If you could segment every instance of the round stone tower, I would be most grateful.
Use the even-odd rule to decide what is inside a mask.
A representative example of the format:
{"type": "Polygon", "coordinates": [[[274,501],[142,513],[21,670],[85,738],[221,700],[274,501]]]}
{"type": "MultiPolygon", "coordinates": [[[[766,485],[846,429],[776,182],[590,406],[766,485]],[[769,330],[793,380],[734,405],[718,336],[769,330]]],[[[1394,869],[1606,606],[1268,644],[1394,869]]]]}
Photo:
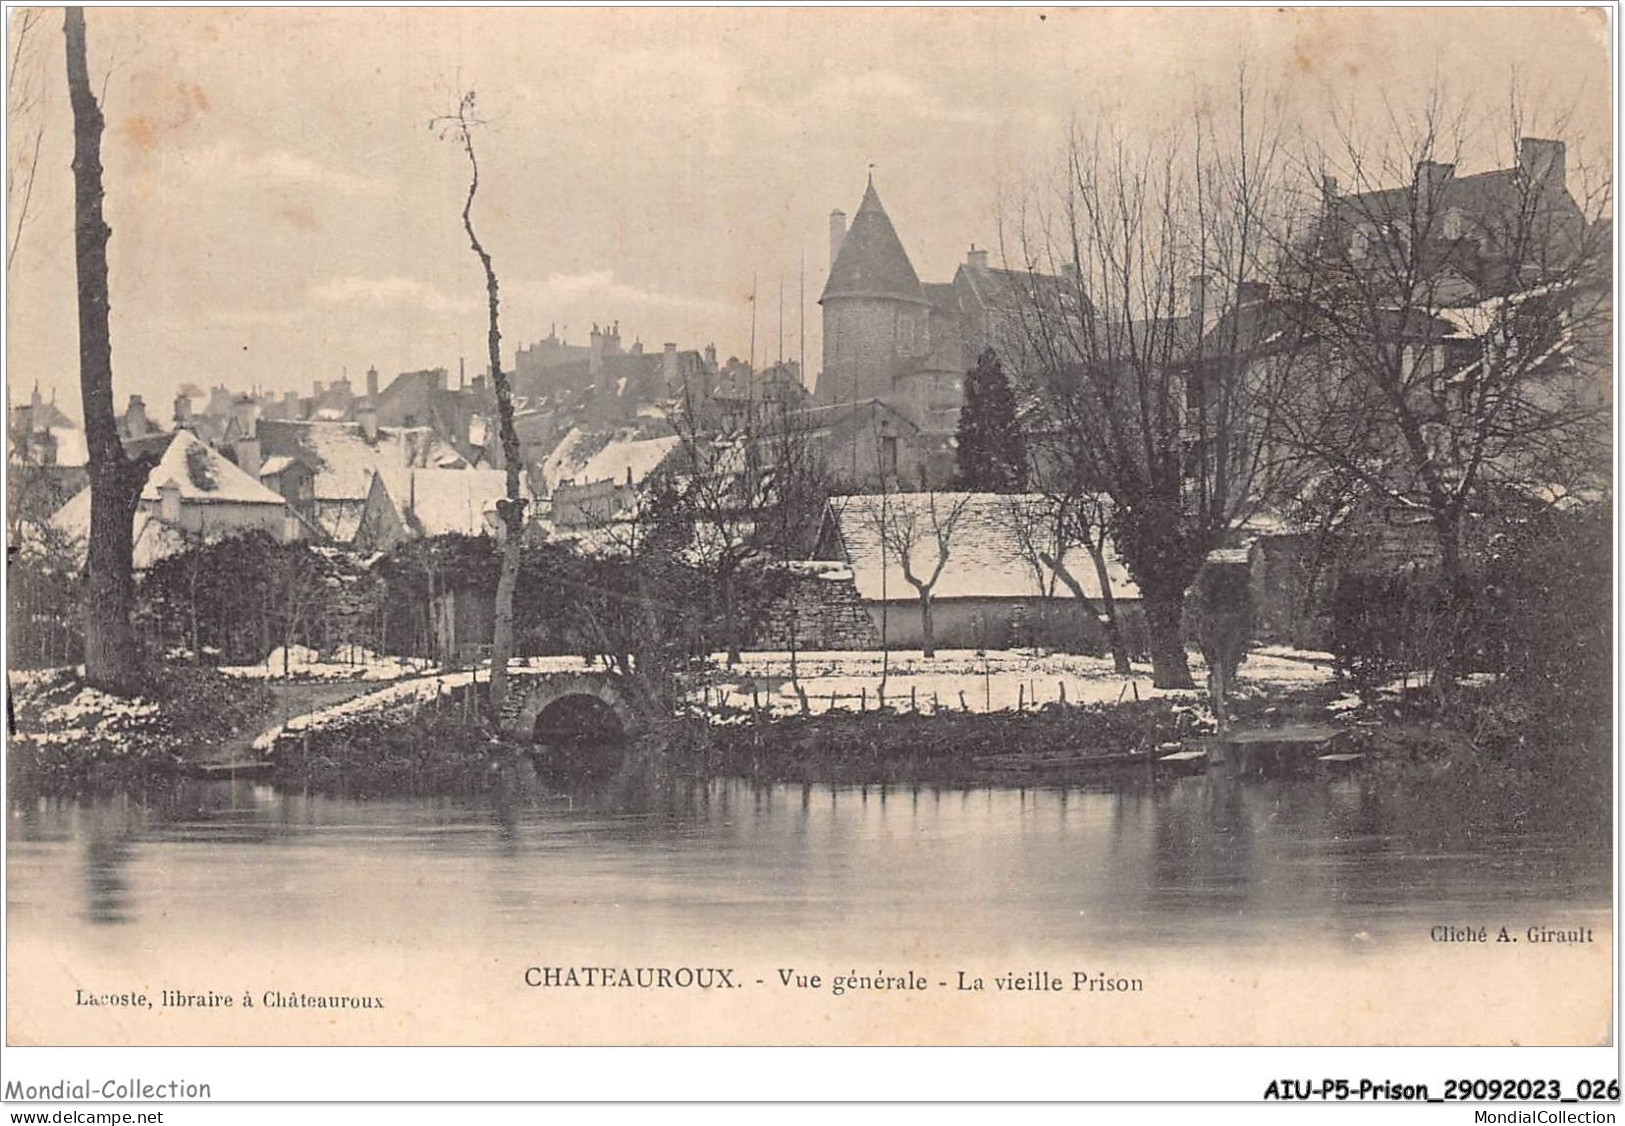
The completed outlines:
{"type": "Polygon", "coordinates": [[[831,213],[831,273],[819,302],[823,312],[823,369],[816,388],[819,403],[847,403],[893,396],[896,375],[929,349],[928,334],[929,301],[875,189],[871,176],[860,206],[847,229],[841,212],[831,213]]]}

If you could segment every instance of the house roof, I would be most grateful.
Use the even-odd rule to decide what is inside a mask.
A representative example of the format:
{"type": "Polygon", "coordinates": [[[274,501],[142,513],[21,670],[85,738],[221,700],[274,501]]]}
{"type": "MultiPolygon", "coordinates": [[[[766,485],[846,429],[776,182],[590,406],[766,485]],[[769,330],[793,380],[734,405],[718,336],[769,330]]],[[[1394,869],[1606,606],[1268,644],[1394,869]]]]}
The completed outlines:
{"type": "Polygon", "coordinates": [[[629,475],[632,485],[640,484],[659,467],[678,445],[680,440],[676,435],[639,439],[616,439],[611,441],[585,462],[578,475],[579,481],[588,482],[608,479],[620,483],[627,482],[629,475]]]}
{"type": "Polygon", "coordinates": [[[814,431],[835,427],[866,413],[872,415],[883,414],[912,430],[919,430],[919,424],[909,415],[881,399],[868,399],[851,402],[841,402],[810,406],[790,412],[788,425],[814,431]]]}
{"type": "Polygon", "coordinates": [[[590,483],[595,481],[610,480],[624,485],[630,471],[632,484],[640,484],[659,467],[679,444],[680,439],[675,435],[652,438],[640,438],[629,434],[609,435],[588,433],[580,428],[572,428],[542,463],[541,474],[550,492],[563,482],[590,483]]]}
{"type": "Polygon", "coordinates": [[[223,503],[284,505],[284,499],[239,468],[219,452],[183,430],[174,435],[162,457],[149,474],[141,493],[142,501],[159,502],[163,488],[171,482],[178,486],[183,503],[223,503]]]}
{"type": "MultiPolygon", "coordinates": [[[[917,599],[917,590],[907,581],[900,563],[888,548],[883,567],[880,531],[883,511],[886,521],[915,519],[922,533],[909,555],[915,576],[926,579],[938,559],[930,507],[934,502],[938,520],[946,523],[955,507],[960,510],[949,540],[949,558],[932,592],[934,598],[1035,598],[1052,585],[1055,597],[1073,597],[1065,584],[1055,581],[1053,571],[1029,560],[1018,533],[1019,522],[1045,500],[1042,496],[981,493],[896,493],[885,495],[852,495],[832,498],[829,507],[859,594],[865,601],[917,599]]],[[[1092,599],[1101,594],[1092,560],[1082,548],[1072,548],[1060,561],[1092,599]]],[[[1107,570],[1116,599],[1138,599],[1139,592],[1109,541],[1106,550],[1107,570]]]]}
{"type": "Polygon", "coordinates": [[[379,427],[376,439],[369,440],[362,425],[356,422],[320,421],[260,420],[257,431],[266,459],[277,456],[297,456],[313,468],[315,498],[322,501],[365,500],[372,474],[381,470],[413,468],[463,468],[468,463],[430,427],[379,427]]]}
{"type": "Polygon", "coordinates": [[[962,278],[979,304],[985,309],[997,309],[1007,311],[1042,310],[1045,314],[1075,323],[1081,314],[1087,314],[1092,307],[1079,284],[1067,277],[1045,273],[962,263],[956,272],[956,280],[962,278]]]}
{"type": "Polygon", "coordinates": [[[819,303],[841,297],[880,297],[907,301],[923,305],[928,303],[919,279],[879,199],[871,179],[857,213],[843,239],[819,303]]]}
{"type": "Polygon", "coordinates": [[[279,474],[299,462],[299,458],[289,455],[276,455],[265,459],[260,468],[259,475],[261,479],[279,474]]]}
{"type": "MultiPolygon", "coordinates": [[[[486,514],[496,512],[496,502],[506,496],[506,475],[503,471],[488,469],[424,469],[388,468],[379,470],[379,477],[404,522],[427,536],[455,533],[475,535],[490,531],[486,514]]],[[[521,487],[528,496],[522,476],[521,487]]]]}
{"type": "MultiPolygon", "coordinates": [[[[1457,207],[1470,216],[1481,217],[1519,207],[1521,203],[1520,170],[1515,166],[1462,176],[1451,174],[1437,195],[1440,212],[1457,207]]],[[[1349,221],[1397,219],[1409,213],[1415,192],[1414,183],[1400,187],[1377,189],[1340,196],[1336,204],[1342,217],[1349,221]]]]}

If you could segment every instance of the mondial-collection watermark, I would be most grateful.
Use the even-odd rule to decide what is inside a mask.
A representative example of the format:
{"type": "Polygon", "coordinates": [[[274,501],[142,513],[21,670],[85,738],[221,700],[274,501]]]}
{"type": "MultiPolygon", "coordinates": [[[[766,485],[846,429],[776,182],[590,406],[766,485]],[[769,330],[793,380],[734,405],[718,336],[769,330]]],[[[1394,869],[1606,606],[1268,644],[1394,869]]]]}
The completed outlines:
{"type": "Polygon", "coordinates": [[[47,1101],[52,1102],[198,1100],[212,1099],[210,1084],[175,1080],[152,1082],[138,1078],[96,1080],[87,1078],[82,1080],[59,1080],[55,1083],[31,1085],[10,1081],[4,1087],[3,1096],[6,1101],[47,1101]]]}

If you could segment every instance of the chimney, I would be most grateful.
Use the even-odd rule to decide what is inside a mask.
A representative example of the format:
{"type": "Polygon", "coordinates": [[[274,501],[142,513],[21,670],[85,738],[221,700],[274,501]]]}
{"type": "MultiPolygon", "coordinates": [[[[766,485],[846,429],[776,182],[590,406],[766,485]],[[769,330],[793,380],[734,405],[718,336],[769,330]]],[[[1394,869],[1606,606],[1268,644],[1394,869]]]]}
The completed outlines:
{"type": "Polygon", "coordinates": [[[370,366],[366,374],[366,392],[369,399],[376,401],[379,391],[379,374],[375,366],[370,366]]]}
{"type": "Polygon", "coordinates": [[[831,212],[829,218],[830,266],[833,270],[846,234],[846,214],[837,208],[831,212]]]}
{"type": "Polygon", "coordinates": [[[603,372],[604,345],[605,338],[598,325],[595,323],[589,338],[589,374],[596,379],[603,372]]]}
{"type": "Polygon", "coordinates": [[[284,403],[288,405],[292,405],[297,403],[299,397],[297,391],[293,390],[287,390],[284,394],[284,403]]]}
{"type": "Polygon", "coordinates": [[[1189,287],[1189,297],[1192,320],[1200,324],[1204,331],[1212,326],[1218,315],[1217,303],[1213,298],[1212,278],[1207,275],[1195,275],[1190,278],[1189,287]]]}
{"type": "Polygon", "coordinates": [[[988,253],[986,249],[978,249],[973,242],[968,250],[966,261],[967,266],[974,270],[986,270],[988,266],[988,253]]]}
{"type": "Polygon", "coordinates": [[[179,428],[190,424],[192,416],[192,406],[190,396],[183,394],[178,394],[175,399],[174,406],[174,421],[179,428]]]}
{"type": "Polygon", "coordinates": [[[233,401],[233,412],[237,422],[240,436],[251,439],[257,435],[257,423],[259,415],[259,404],[247,395],[240,395],[233,401]]]}
{"type": "Polygon", "coordinates": [[[471,390],[476,394],[480,394],[485,391],[487,378],[484,374],[475,376],[471,382],[471,390]]]}
{"type": "Polygon", "coordinates": [[[668,389],[675,387],[678,381],[679,375],[677,353],[677,345],[673,342],[667,342],[663,344],[662,363],[662,373],[668,389]]]}
{"type": "Polygon", "coordinates": [[[313,399],[320,399],[323,395],[325,390],[325,386],[323,382],[319,380],[313,380],[313,399]]]}
{"type": "Polygon", "coordinates": [[[179,525],[181,516],[181,487],[172,477],[159,488],[160,504],[160,518],[163,522],[173,525],[179,525]]]}
{"type": "Polygon", "coordinates": [[[1418,220],[1425,223],[1429,214],[1442,200],[1445,186],[1454,174],[1455,165],[1429,161],[1420,161],[1415,166],[1415,184],[1418,220]]]}
{"type": "Polygon", "coordinates": [[[144,401],[140,394],[131,394],[125,417],[126,435],[131,438],[141,438],[152,432],[152,426],[145,413],[144,401]]]}
{"type": "Polygon", "coordinates": [[[1532,138],[1521,138],[1519,149],[1519,167],[1530,183],[1543,189],[1559,190],[1566,188],[1566,145],[1560,141],[1532,138]]]}
{"type": "Polygon", "coordinates": [[[361,426],[363,434],[368,442],[375,442],[378,434],[378,414],[376,404],[369,399],[357,412],[356,416],[361,426]]]}
{"type": "Polygon", "coordinates": [[[434,369],[435,383],[435,387],[442,392],[448,391],[449,387],[449,373],[445,367],[434,369]]]}
{"type": "Polygon", "coordinates": [[[1340,183],[1337,177],[1325,174],[1322,178],[1322,195],[1323,207],[1328,210],[1334,205],[1340,194],[1340,183]]]}
{"type": "Polygon", "coordinates": [[[717,366],[717,352],[714,343],[708,343],[705,348],[704,353],[705,364],[708,370],[715,371],[717,366]]]}
{"type": "Polygon", "coordinates": [[[260,443],[256,437],[244,437],[237,440],[233,446],[233,455],[238,468],[257,481],[259,476],[262,463],[260,443]]]}

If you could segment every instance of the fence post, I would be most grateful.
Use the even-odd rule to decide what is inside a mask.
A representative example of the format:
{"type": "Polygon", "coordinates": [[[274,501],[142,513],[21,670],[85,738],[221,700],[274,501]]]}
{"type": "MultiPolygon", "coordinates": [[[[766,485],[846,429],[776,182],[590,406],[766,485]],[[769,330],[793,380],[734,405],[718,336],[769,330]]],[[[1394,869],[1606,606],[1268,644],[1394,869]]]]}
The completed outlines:
{"type": "Polygon", "coordinates": [[[1023,711],[1024,707],[1026,691],[1026,685],[1022,684],[1018,686],[1018,713],[1023,711]]]}
{"type": "Polygon", "coordinates": [[[1064,680],[1058,680],[1059,694],[1059,702],[1064,706],[1067,702],[1066,689],[1064,680]]]}

